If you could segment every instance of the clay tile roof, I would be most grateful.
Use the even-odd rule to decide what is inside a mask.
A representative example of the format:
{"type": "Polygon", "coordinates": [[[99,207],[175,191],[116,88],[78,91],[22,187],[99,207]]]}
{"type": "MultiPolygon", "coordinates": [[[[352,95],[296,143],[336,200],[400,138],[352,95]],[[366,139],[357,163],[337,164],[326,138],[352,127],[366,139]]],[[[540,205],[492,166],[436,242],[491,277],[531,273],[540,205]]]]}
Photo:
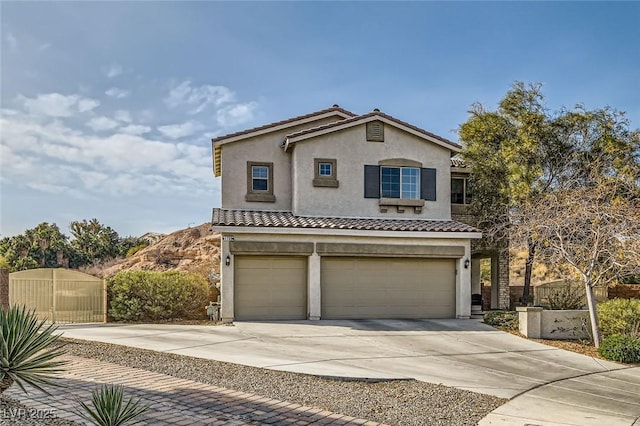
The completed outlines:
{"type": "Polygon", "coordinates": [[[426,136],[433,138],[457,148],[462,148],[459,144],[415,126],[384,113],[376,109],[372,112],[365,114],[356,116],[335,122],[308,129],[306,129],[287,135],[286,138],[294,138],[300,136],[335,127],[340,126],[354,122],[374,116],[379,116],[411,129],[426,136]]]}
{"type": "Polygon", "coordinates": [[[332,229],[392,231],[435,232],[480,232],[479,230],[471,226],[452,220],[443,221],[439,220],[411,219],[390,219],[382,218],[378,219],[335,217],[316,217],[294,216],[291,212],[277,211],[266,211],[240,210],[213,208],[212,226],[258,227],[332,229]]]}
{"type": "Polygon", "coordinates": [[[325,109],[307,114],[294,117],[284,120],[248,129],[214,138],[212,141],[215,142],[226,139],[247,134],[277,126],[283,125],[292,122],[309,118],[331,112],[340,112],[346,115],[353,117],[355,114],[338,106],[339,105],[335,105],[330,108],[325,109]]]}

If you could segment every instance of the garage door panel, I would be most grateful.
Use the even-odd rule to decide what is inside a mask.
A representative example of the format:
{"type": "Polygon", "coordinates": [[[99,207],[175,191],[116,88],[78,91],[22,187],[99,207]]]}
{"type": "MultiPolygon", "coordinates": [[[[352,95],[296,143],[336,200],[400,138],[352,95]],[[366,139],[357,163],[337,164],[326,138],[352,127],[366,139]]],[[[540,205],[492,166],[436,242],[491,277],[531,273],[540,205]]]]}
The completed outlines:
{"type": "Polygon", "coordinates": [[[239,320],[272,320],[305,319],[307,311],[306,270],[306,257],[261,256],[235,256],[234,296],[234,317],[239,320]]]}
{"type": "Polygon", "coordinates": [[[322,263],[322,317],[327,319],[352,318],[449,318],[455,316],[455,261],[451,259],[408,259],[386,258],[361,258],[323,258],[322,263]]]}

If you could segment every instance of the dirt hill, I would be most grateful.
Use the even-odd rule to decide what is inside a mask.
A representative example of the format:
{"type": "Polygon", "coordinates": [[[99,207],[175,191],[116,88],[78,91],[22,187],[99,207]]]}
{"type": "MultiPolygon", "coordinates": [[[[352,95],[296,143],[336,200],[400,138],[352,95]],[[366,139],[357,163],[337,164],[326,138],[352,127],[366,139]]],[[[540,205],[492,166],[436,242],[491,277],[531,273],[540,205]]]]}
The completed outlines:
{"type": "Polygon", "coordinates": [[[199,273],[208,278],[211,271],[219,272],[220,246],[220,234],[211,232],[211,223],[206,223],[195,227],[192,227],[174,232],[161,238],[155,243],[139,251],[132,256],[102,270],[100,274],[106,278],[110,277],[123,270],[142,270],[159,271],[174,270],[199,273]]]}

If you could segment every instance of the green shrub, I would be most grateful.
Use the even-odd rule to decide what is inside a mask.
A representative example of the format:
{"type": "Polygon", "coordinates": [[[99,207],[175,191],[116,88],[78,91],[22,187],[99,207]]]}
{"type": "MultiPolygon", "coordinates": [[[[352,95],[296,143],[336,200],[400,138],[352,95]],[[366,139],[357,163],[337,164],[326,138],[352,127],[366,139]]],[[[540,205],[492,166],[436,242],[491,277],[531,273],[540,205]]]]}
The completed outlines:
{"type": "Polygon", "coordinates": [[[122,271],[108,281],[108,295],[110,303],[109,313],[115,320],[134,321],[152,321],[172,319],[193,319],[206,318],[204,307],[208,301],[210,287],[206,280],[199,275],[174,271],[166,272],[134,271],[122,271]]]}
{"type": "Polygon", "coordinates": [[[144,243],[146,244],[142,244],[134,246],[128,249],[126,253],[126,258],[130,258],[131,257],[139,251],[149,246],[147,245],[149,244],[144,243]]]}
{"type": "Polygon", "coordinates": [[[6,311],[0,308],[0,395],[15,382],[23,392],[28,393],[24,385],[28,384],[45,393],[50,394],[42,385],[61,386],[55,382],[55,375],[64,370],[62,368],[68,361],[56,360],[58,356],[63,355],[65,351],[60,347],[52,346],[61,335],[55,333],[58,327],[54,325],[45,326],[45,320],[39,320],[33,310],[29,310],[24,306],[13,305],[6,311]]]}
{"type": "Polygon", "coordinates": [[[514,311],[500,311],[496,310],[487,312],[484,316],[484,321],[486,324],[497,328],[509,330],[518,330],[519,326],[518,313],[514,311]]]}
{"type": "Polygon", "coordinates": [[[548,309],[555,310],[575,310],[580,309],[584,306],[585,300],[585,290],[582,286],[576,285],[568,285],[566,286],[558,287],[550,289],[548,296],[548,309]]]}
{"type": "Polygon", "coordinates": [[[613,299],[597,305],[600,329],[602,336],[605,337],[617,334],[622,334],[631,335],[640,322],[640,300],[636,299],[613,299]]]}
{"type": "Polygon", "coordinates": [[[605,358],[611,360],[626,363],[640,363],[640,338],[633,337],[628,335],[619,334],[615,334],[604,338],[599,348],[599,354],[605,358]]]}
{"type": "Polygon", "coordinates": [[[100,389],[92,392],[92,400],[90,405],[79,400],[82,410],[75,410],[77,414],[94,425],[101,426],[109,426],[134,425],[143,421],[135,419],[150,408],[142,404],[140,399],[124,399],[124,391],[122,386],[102,385],[100,389]]]}

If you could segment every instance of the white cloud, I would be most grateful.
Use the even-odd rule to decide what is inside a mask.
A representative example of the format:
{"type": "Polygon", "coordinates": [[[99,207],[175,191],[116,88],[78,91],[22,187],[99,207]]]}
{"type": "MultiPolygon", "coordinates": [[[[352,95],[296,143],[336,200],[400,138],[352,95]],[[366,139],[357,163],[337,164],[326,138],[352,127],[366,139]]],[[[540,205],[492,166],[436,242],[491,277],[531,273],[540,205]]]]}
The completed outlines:
{"type": "MultiPolygon", "coordinates": [[[[62,193],[78,198],[149,194],[182,197],[200,197],[211,192],[210,148],[149,138],[124,133],[125,128],[103,136],[85,132],[58,121],[43,122],[42,117],[20,113],[0,115],[0,125],[3,130],[0,161],[3,182],[15,183],[49,193],[62,193]]],[[[149,131],[147,127],[128,125],[128,130],[149,131]]]]}
{"type": "Polygon", "coordinates": [[[114,114],[114,118],[119,121],[123,122],[130,123],[132,122],[132,118],[130,113],[126,110],[116,110],[114,114]]]}
{"type": "Polygon", "coordinates": [[[117,127],[119,124],[118,122],[107,117],[102,116],[100,117],[95,117],[87,122],[87,126],[96,131],[102,131],[111,130],[117,127]]]}
{"type": "Polygon", "coordinates": [[[78,101],[78,103],[77,107],[79,112],[85,112],[90,111],[94,109],[100,105],[100,102],[97,100],[87,98],[83,98],[78,101]]]}
{"type": "Polygon", "coordinates": [[[142,125],[135,125],[131,124],[131,125],[126,126],[119,129],[119,132],[122,133],[132,135],[140,135],[151,132],[151,127],[146,126],[142,125]]]}
{"type": "Polygon", "coordinates": [[[113,87],[104,92],[106,95],[113,98],[120,99],[128,97],[130,93],[130,91],[129,91],[115,87],[113,87]]]}
{"type": "Polygon", "coordinates": [[[52,117],[69,117],[79,112],[85,112],[93,110],[100,105],[99,101],[92,99],[83,97],[79,95],[64,95],[57,93],[51,93],[47,94],[40,94],[35,98],[29,98],[22,95],[18,95],[18,100],[22,102],[26,110],[32,114],[37,115],[42,115],[52,117]]]}
{"type": "Polygon", "coordinates": [[[10,51],[15,52],[18,50],[18,42],[16,38],[13,34],[9,32],[6,36],[5,38],[9,47],[10,51]]]}
{"type": "Polygon", "coordinates": [[[203,125],[198,122],[192,120],[184,123],[161,126],[157,128],[159,132],[170,138],[176,139],[188,136],[193,134],[203,129],[203,125]]]}
{"type": "Polygon", "coordinates": [[[117,64],[112,64],[104,69],[104,72],[107,78],[113,78],[123,74],[124,70],[124,69],[121,65],[117,64]]]}
{"type": "Polygon", "coordinates": [[[172,89],[169,94],[164,100],[165,104],[170,108],[175,108],[183,106],[187,108],[188,113],[193,115],[201,112],[209,106],[220,107],[220,106],[234,101],[235,97],[235,93],[225,86],[204,85],[197,87],[192,87],[191,81],[187,80],[172,89]]]}
{"type": "Polygon", "coordinates": [[[249,103],[244,103],[227,106],[217,111],[217,122],[220,126],[225,127],[235,126],[251,120],[253,117],[254,112],[258,106],[257,102],[247,102],[249,103]]]}
{"type": "Polygon", "coordinates": [[[52,45],[52,44],[48,42],[40,45],[37,49],[38,52],[41,52],[50,48],[52,45]]]}

